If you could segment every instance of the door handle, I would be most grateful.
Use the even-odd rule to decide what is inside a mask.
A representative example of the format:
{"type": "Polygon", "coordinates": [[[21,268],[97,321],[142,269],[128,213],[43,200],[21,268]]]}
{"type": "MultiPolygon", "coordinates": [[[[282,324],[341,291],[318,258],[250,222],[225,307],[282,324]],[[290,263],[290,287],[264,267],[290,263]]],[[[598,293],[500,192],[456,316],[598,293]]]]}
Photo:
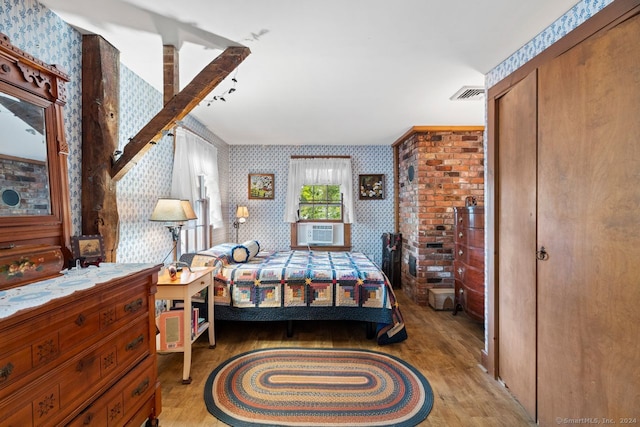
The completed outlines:
{"type": "Polygon", "coordinates": [[[536,253],[536,258],[539,260],[547,260],[549,259],[549,255],[546,250],[544,246],[542,246],[536,253]]]}

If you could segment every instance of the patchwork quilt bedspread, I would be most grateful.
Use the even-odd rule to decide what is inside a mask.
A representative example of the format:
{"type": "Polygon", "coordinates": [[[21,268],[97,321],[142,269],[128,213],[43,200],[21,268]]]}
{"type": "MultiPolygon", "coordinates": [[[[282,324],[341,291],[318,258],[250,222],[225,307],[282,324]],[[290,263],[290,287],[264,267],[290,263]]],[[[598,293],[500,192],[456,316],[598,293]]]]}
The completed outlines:
{"type": "Polygon", "coordinates": [[[358,320],[376,323],[378,340],[381,345],[406,339],[404,324],[392,287],[384,274],[365,254],[355,252],[297,251],[283,251],[272,253],[261,252],[247,262],[235,263],[224,254],[211,250],[197,253],[191,262],[192,266],[215,266],[215,318],[225,320],[358,320]]]}

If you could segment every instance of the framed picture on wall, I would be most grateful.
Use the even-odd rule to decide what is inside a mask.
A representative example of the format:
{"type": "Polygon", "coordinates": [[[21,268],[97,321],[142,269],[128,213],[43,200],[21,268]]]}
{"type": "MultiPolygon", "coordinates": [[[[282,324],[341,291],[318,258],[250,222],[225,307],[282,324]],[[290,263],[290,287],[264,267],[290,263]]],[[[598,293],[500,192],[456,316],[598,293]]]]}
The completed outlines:
{"type": "Polygon", "coordinates": [[[274,174],[248,174],[248,199],[274,199],[274,174]]]}
{"type": "Polygon", "coordinates": [[[384,188],[385,184],[384,179],[385,178],[384,174],[369,174],[365,175],[359,175],[359,200],[369,200],[384,199],[384,188]]]}

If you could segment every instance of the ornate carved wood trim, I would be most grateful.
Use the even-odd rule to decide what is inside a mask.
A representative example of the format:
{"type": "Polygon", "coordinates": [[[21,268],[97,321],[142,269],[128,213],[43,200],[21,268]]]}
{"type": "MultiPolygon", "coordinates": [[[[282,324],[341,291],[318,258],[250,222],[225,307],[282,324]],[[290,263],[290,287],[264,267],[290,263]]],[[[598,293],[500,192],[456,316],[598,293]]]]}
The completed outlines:
{"type": "Polygon", "coordinates": [[[63,108],[67,99],[65,84],[69,81],[68,75],[55,65],[47,64],[11,44],[9,37],[0,33],[0,82],[1,90],[9,95],[42,107],[44,111],[51,206],[51,215],[14,216],[0,217],[0,246],[49,245],[61,248],[66,259],[70,258],[70,246],[71,222],[67,162],[67,157],[69,150],[64,131],[63,108]]]}
{"type": "Polygon", "coordinates": [[[47,64],[16,47],[11,44],[8,36],[0,33],[0,75],[3,80],[7,81],[11,84],[48,100],[64,105],[67,99],[65,83],[69,81],[68,75],[60,70],[56,65],[47,64]]]}

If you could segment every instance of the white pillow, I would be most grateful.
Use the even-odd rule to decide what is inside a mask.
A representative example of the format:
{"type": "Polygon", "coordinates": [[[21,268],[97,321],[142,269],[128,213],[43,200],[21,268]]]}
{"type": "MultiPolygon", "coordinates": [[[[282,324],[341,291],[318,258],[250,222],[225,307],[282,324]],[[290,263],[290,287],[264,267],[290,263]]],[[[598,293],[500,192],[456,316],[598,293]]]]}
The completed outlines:
{"type": "Polygon", "coordinates": [[[240,245],[233,247],[231,251],[231,257],[234,262],[238,263],[242,263],[247,262],[256,256],[260,250],[260,243],[256,240],[249,240],[240,245]]]}

